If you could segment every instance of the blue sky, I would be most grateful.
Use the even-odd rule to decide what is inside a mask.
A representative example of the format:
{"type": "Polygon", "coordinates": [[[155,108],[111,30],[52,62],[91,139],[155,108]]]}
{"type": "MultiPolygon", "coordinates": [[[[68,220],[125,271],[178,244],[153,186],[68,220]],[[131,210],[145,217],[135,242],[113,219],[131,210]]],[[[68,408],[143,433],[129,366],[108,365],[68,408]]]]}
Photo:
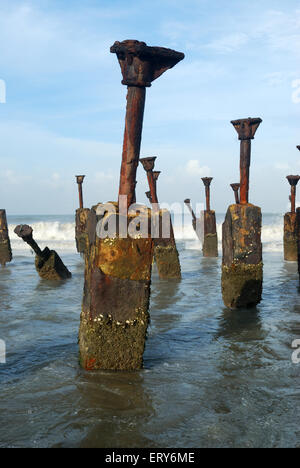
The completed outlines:
{"type": "MultiPolygon", "coordinates": [[[[239,181],[239,141],[230,120],[252,116],[264,119],[253,143],[250,186],[250,201],[262,207],[264,211],[279,212],[287,210],[289,190],[285,175],[300,173],[300,154],[295,147],[300,144],[300,7],[298,1],[256,0],[250,2],[215,0],[138,0],[83,1],[70,0],[32,1],[0,0],[0,79],[6,82],[6,104],[0,103],[0,205],[11,214],[72,213],[78,204],[75,174],[85,173],[84,196],[86,206],[117,198],[122,148],[127,87],[122,86],[120,69],[115,55],[108,51],[115,40],[135,39],[144,41],[149,45],[173,48],[185,54],[185,59],[158,79],[147,92],[141,152],[141,157],[158,156],[156,168],[162,172],[159,182],[159,199],[165,202],[178,202],[190,197],[194,203],[204,201],[204,188],[200,178],[208,175],[215,177],[212,185],[212,207],[222,213],[233,200],[233,194],[228,184],[239,181]]],[[[145,172],[138,168],[138,201],[146,202],[144,193],[147,189],[145,172]]]]}

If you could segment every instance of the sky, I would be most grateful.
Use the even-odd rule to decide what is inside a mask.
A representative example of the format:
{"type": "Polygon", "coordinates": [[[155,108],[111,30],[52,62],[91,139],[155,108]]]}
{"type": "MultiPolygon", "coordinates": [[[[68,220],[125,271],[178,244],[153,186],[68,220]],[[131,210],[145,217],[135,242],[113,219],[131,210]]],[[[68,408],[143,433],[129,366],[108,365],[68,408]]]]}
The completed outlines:
{"type": "MultiPolygon", "coordinates": [[[[262,207],[263,212],[287,212],[290,189],[285,176],[300,173],[300,154],[296,147],[300,142],[300,7],[299,1],[254,0],[250,2],[215,0],[88,0],[84,1],[70,0],[33,1],[0,0],[0,205],[10,214],[70,214],[79,206],[75,174],[86,174],[83,187],[85,207],[98,202],[117,199],[124,127],[127,89],[121,83],[121,74],[116,55],[110,53],[110,46],[117,40],[134,39],[146,42],[150,46],[168,47],[184,53],[185,59],[160,77],[147,89],[141,150],[141,157],[157,156],[156,169],[162,171],[158,184],[159,200],[166,203],[180,202],[189,197],[194,204],[204,202],[204,187],[200,177],[214,177],[211,188],[211,205],[217,212],[224,213],[234,199],[230,184],[239,181],[239,140],[230,120],[259,116],[263,121],[253,141],[250,176],[250,202],[262,207]]],[[[140,166],[137,175],[137,197],[139,202],[146,203],[145,193],[148,189],[145,171],[140,166]]]]}

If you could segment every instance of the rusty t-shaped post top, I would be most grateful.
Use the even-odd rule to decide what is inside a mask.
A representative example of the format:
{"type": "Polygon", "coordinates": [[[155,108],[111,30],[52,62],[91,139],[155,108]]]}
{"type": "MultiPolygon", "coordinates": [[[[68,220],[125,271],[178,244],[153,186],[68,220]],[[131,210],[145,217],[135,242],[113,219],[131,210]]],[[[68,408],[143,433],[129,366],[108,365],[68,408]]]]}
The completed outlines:
{"type": "Polygon", "coordinates": [[[161,174],[161,171],[153,171],[153,176],[156,183],[158,179],[160,174],[161,174]]]}
{"type": "Polygon", "coordinates": [[[291,194],[290,198],[291,204],[291,213],[295,213],[296,211],[296,187],[300,179],[300,176],[296,175],[291,175],[286,177],[291,187],[291,194]]]}
{"type": "Polygon", "coordinates": [[[249,140],[254,139],[255,134],[259,126],[262,122],[262,118],[249,118],[251,117],[244,119],[240,119],[231,121],[239,136],[239,140],[249,140]]]}
{"type": "Polygon", "coordinates": [[[146,172],[151,171],[153,171],[155,163],[155,160],[158,158],[156,157],[146,157],[148,158],[143,158],[139,159],[139,160],[143,167],[146,172]]]}
{"type": "Polygon", "coordinates": [[[209,211],[210,211],[210,185],[213,178],[209,177],[204,177],[206,178],[202,178],[202,180],[205,186],[206,200],[206,210],[209,211]]]}
{"type": "Polygon", "coordinates": [[[43,253],[33,238],[33,228],[28,225],[18,225],[14,230],[15,234],[19,237],[23,239],[23,241],[27,243],[34,251],[39,257],[43,257],[43,253]]]}
{"type": "Polygon", "coordinates": [[[147,174],[147,177],[151,195],[151,203],[154,204],[158,204],[157,192],[156,187],[156,183],[159,175],[158,171],[153,172],[154,167],[155,163],[156,157],[149,157],[145,158],[139,159],[143,167],[147,174]]]}
{"type": "Polygon", "coordinates": [[[135,40],[126,40],[122,42],[116,41],[110,49],[111,53],[116,53],[120,65],[123,78],[122,85],[142,87],[150,87],[152,82],[160,76],[167,70],[173,67],[184,58],[184,54],[167,48],[159,47],[149,47],[146,43],[135,40]]]}
{"type": "Polygon", "coordinates": [[[238,183],[237,183],[230,184],[231,187],[235,195],[235,198],[236,204],[239,204],[239,194],[240,184],[238,183]]]}

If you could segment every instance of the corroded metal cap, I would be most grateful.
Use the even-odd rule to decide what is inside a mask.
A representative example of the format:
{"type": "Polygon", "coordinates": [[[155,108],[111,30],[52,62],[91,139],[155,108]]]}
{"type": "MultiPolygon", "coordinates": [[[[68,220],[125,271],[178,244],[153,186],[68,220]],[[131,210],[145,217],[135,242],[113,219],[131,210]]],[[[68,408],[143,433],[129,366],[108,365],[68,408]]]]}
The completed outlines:
{"type": "Polygon", "coordinates": [[[232,183],[234,184],[230,184],[230,185],[234,192],[238,191],[240,188],[240,183],[232,183]]]}
{"type": "Polygon", "coordinates": [[[159,176],[161,173],[161,171],[153,171],[153,176],[155,181],[157,181],[159,177],[159,176]]]}
{"type": "Polygon", "coordinates": [[[116,53],[120,65],[123,78],[122,84],[129,86],[150,87],[152,82],[165,72],[167,70],[173,67],[184,58],[184,54],[167,48],[159,47],[149,47],[146,43],[135,40],[126,40],[122,42],[116,41],[110,49],[110,53],[116,53]]]}
{"type": "Polygon", "coordinates": [[[213,179],[214,178],[210,178],[207,177],[203,178],[202,179],[202,180],[205,186],[208,187],[210,186],[211,182],[213,179]]]}
{"type": "Polygon", "coordinates": [[[155,159],[156,161],[157,157],[146,157],[148,158],[143,158],[139,159],[140,163],[142,164],[144,169],[146,172],[151,171],[154,169],[155,159]]]}
{"type": "Polygon", "coordinates": [[[262,122],[262,118],[250,118],[250,117],[246,119],[240,119],[232,121],[231,122],[236,130],[239,136],[239,140],[247,140],[254,139],[255,134],[259,126],[262,122]]]}
{"type": "Polygon", "coordinates": [[[85,175],[77,175],[79,176],[75,176],[78,184],[82,184],[85,177],[85,175]]]}
{"type": "Polygon", "coordinates": [[[15,234],[19,237],[23,239],[26,238],[32,238],[33,228],[28,225],[18,225],[14,230],[15,234]]]}
{"type": "Polygon", "coordinates": [[[300,176],[296,175],[291,175],[286,177],[288,181],[291,186],[295,186],[297,185],[299,180],[300,180],[300,176]]]}
{"type": "Polygon", "coordinates": [[[191,200],[189,199],[185,199],[184,202],[186,204],[190,204],[191,202],[191,200]]]}
{"type": "Polygon", "coordinates": [[[150,202],[152,203],[151,194],[151,192],[149,191],[144,193],[146,194],[146,195],[150,202]]]}

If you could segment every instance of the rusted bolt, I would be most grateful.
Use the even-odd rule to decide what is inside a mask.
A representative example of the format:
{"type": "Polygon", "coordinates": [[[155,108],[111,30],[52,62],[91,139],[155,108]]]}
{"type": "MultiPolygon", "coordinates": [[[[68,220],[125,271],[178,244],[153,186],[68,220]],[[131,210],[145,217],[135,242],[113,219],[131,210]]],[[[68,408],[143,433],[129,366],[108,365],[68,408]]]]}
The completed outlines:
{"type": "Polygon", "coordinates": [[[291,204],[291,212],[294,213],[296,212],[296,187],[300,178],[300,176],[296,175],[291,175],[286,177],[288,181],[291,186],[291,194],[290,198],[291,204]]]}
{"type": "Polygon", "coordinates": [[[258,118],[250,118],[231,121],[239,136],[239,140],[241,141],[240,158],[240,204],[247,204],[249,200],[249,172],[251,156],[251,140],[254,139],[255,134],[259,126],[262,122],[262,119],[258,118]]]}
{"type": "Polygon", "coordinates": [[[28,244],[38,256],[43,258],[43,253],[36,242],[34,241],[33,236],[33,228],[27,225],[18,225],[14,230],[15,234],[28,244]]]}
{"type": "Polygon", "coordinates": [[[240,203],[239,198],[239,194],[240,184],[238,183],[232,183],[234,184],[230,184],[230,185],[233,190],[235,196],[235,200],[236,204],[239,204],[240,203]]]}
{"type": "Polygon", "coordinates": [[[116,41],[109,51],[116,54],[120,65],[123,78],[122,83],[128,87],[124,137],[119,192],[119,196],[123,195],[127,196],[127,206],[129,207],[135,198],[135,188],[136,174],[140,152],[142,129],[145,101],[146,87],[151,87],[151,82],[155,80],[167,70],[173,67],[184,58],[184,54],[173,50],[160,47],[148,47],[146,43],[133,40],[128,40],[121,42],[116,41]]]}
{"type": "Polygon", "coordinates": [[[206,197],[206,210],[209,211],[210,211],[210,185],[213,178],[204,177],[206,178],[202,178],[203,184],[204,182],[206,197]]]}
{"type": "Polygon", "coordinates": [[[147,174],[147,177],[151,195],[152,204],[158,204],[157,192],[156,187],[156,182],[158,178],[158,175],[155,180],[154,172],[153,171],[156,158],[157,157],[150,157],[146,158],[143,158],[139,160],[147,174]]]}
{"type": "Polygon", "coordinates": [[[82,184],[85,177],[85,175],[77,175],[76,178],[78,186],[79,198],[79,203],[80,209],[83,209],[83,201],[82,184]]]}

